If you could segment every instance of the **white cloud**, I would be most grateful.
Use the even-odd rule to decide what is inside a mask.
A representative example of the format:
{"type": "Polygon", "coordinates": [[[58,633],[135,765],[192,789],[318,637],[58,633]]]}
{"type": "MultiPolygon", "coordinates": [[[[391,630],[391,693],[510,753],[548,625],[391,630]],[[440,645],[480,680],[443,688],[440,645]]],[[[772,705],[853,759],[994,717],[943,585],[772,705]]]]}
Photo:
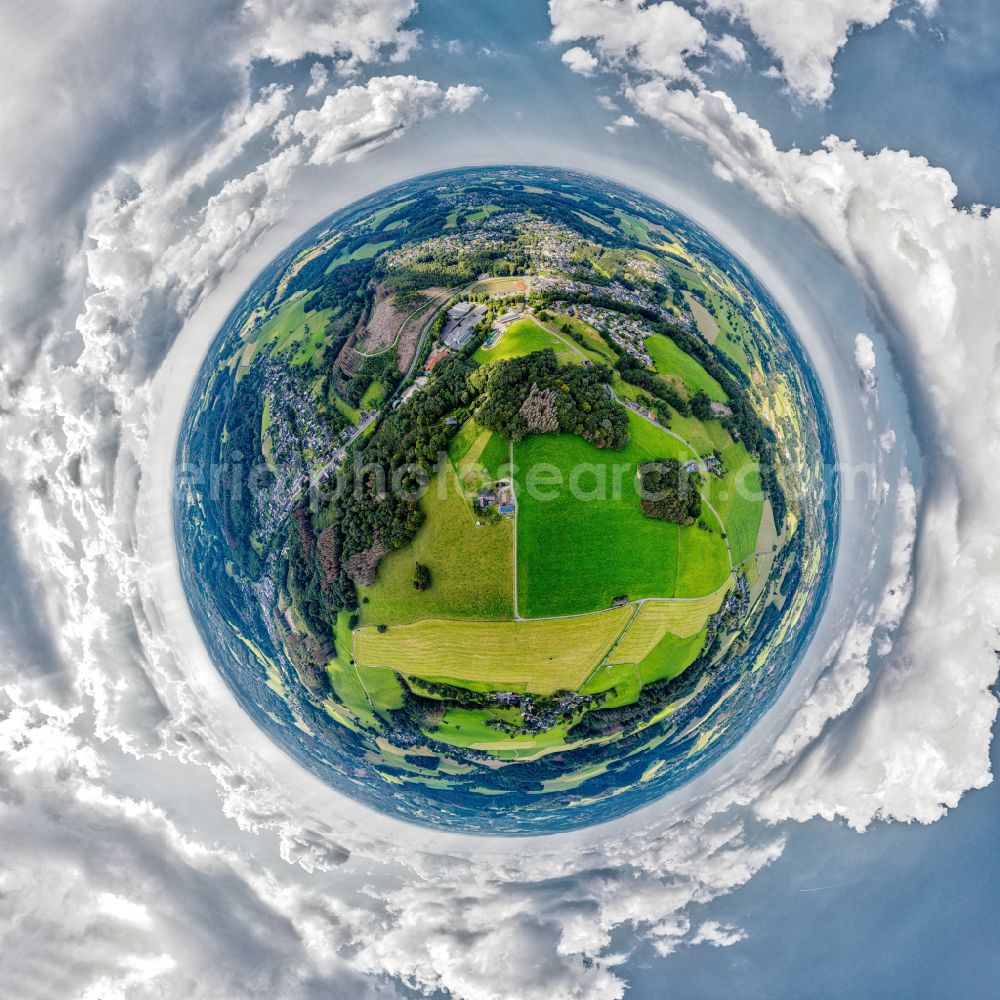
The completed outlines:
{"type": "Polygon", "coordinates": [[[618,110],[619,106],[611,96],[601,94],[596,99],[599,105],[607,111],[613,111],[618,110]]]}
{"type": "Polygon", "coordinates": [[[244,58],[272,60],[279,63],[292,62],[310,54],[333,57],[338,60],[343,71],[355,71],[361,64],[375,62],[387,47],[395,61],[404,60],[417,45],[417,32],[401,27],[416,9],[415,0],[294,0],[248,0],[241,12],[249,29],[244,58]]]}
{"type": "Polygon", "coordinates": [[[874,344],[870,337],[863,333],[858,333],[855,337],[854,359],[860,375],[862,382],[868,391],[874,390],[876,383],[875,369],[876,365],[876,358],[874,344]]]}
{"type": "Polygon", "coordinates": [[[746,49],[742,42],[731,34],[726,33],[719,37],[711,39],[711,45],[724,55],[732,64],[742,64],[746,62],[747,58],[747,54],[746,49]]]}
{"type": "MultiPolygon", "coordinates": [[[[666,80],[691,78],[686,59],[702,52],[708,40],[708,34],[700,22],[686,10],[669,0],[649,5],[639,0],[549,0],[549,13],[552,26],[551,39],[555,44],[591,40],[600,60],[611,66],[631,65],[640,72],[654,74],[666,80]]],[[[596,57],[585,50],[576,48],[569,51],[596,57]]],[[[583,60],[583,55],[571,57],[576,64],[583,60]]]]}
{"type": "Polygon", "coordinates": [[[577,45],[564,52],[561,60],[574,72],[586,76],[591,76],[598,65],[598,59],[589,51],[577,45]]]}
{"type": "Polygon", "coordinates": [[[857,27],[872,27],[887,19],[897,0],[706,0],[707,10],[721,11],[746,22],[756,37],[781,63],[784,78],[792,92],[801,99],[819,103],[826,101],[833,92],[833,62],[839,50],[845,45],[852,30],[857,27]]]}
{"type": "Polygon", "coordinates": [[[341,160],[350,161],[401,136],[410,128],[429,116],[443,110],[458,112],[466,110],[483,94],[480,88],[462,85],[443,90],[438,84],[411,76],[373,77],[367,84],[348,87],[328,96],[319,108],[302,110],[278,124],[278,135],[285,140],[300,139],[310,148],[309,163],[330,165],[341,160]]]}
{"type": "Polygon", "coordinates": [[[310,84],[306,92],[307,97],[313,96],[325,90],[329,81],[329,72],[324,64],[320,62],[315,62],[310,69],[310,84]]]}
{"type": "MultiPolygon", "coordinates": [[[[993,348],[998,335],[994,280],[987,262],[1000,257],[1000,214],[956,209],[956,188],[948,173],[909,153],[886,150],[867,156],[853,144],[831,137],[816,151],[778,150],[768,133],[722,93],[670,91],[660,83],[647,83],[630,92],[637,107],[676,132],[705,144],[721,177],[743,183],[774,209],[802,220],[855,275],[917,377],[909,387],[921,399],[922,417],[933,429],[922,443],[936,472],[918,507],[915,493],[902,482],[898,495],[901,512],[915,522],[916,537],[896,554],[898,581],[885,595],[845,673],[857,695],[868,685],[868,663],[881,664],[858,710],[799,764],[797,776],[769,800],[768,816],[841,815],[860,829],[876,817],[933,821],[966,791],[990,781],[989,744],[997,703],[988,689],[997,676],[996,631],[1000,607],[1000,537],[990,501],[992,461],[1000,457],[1000,372],[993,348]],[[908,578],[911,553],[922,570],[914,580],[908,578]],[[890,643],[879,632],[896,632],[890,643]]],[[[868,347],[862,340],[857,354],[868,379],[872,377],[868,347]]]]}
{"type": "Polygon", "coordinates": [[[638,126],[636,120],[631,115],[623,114],[616,118],[614,123],[616,126],[629,128],[638,126]]]}

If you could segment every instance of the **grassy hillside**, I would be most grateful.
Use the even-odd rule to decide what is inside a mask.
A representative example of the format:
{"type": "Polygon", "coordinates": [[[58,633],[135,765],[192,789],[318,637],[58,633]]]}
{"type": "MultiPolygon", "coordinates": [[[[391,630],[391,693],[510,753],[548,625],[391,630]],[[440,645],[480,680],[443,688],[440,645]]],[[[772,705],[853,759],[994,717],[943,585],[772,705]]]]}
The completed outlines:
{"type": "Polygon", "coordinates": [[[620,452],[599,449],[571,435],[536,435],[515,446],[518,504],[518,584],[519,612],[526,617],[578,613],[608,607],[617,595],[627,594],[630,599],[645,597],[701,596],[718,588],[728,575],[728,562],[721,534],[644,517],[636,489],[638,464],[651,459],[673,457],[685,460],[692,455],[680,442],[630,412],[629,418],[630,444],[620,452]],[[531,469],[561,473],[563,484],[530,491],[531,469]],[[605,489],[594,488],[599,481],[607,485],[605,489]]]}
{"type": "Polygon", "coordinates": [[[579,354],[569,348],[565,342],[555,337],[530,318],[525,317],[511,323],[495,345],[490,348],[479,348],[472,357],[479,365],[527,355],[551,347],[556,353],[561,363],[580,363],[583,359],[579,354]]]}
{"type": "Polygon", "coordinates": [[[682,350],[668,337],[657,334],[646,338],[645,345],[653,361],[657,372],[663,375],[678,375],[692,394],[703,389],[713,401],[726,402],[728,397],[719,384],[693,357],[682,350]]]}
{"type": "Polygon", "coordinates": [[[398,624],[431,617],[511,618],[513,613],[512,524],[509,519],[477,527],[468,505],[460,494],[457,479],[450,464],[446,463],[433,480],[421,502],[426,518],[412,544],[389,554],[381,561],[375,583],[369,588],[360,588],[362,624],[398,624]],[[426,591],[415,590],[412,582],[415,561],[429,566],[432,586],[426,591]]]}

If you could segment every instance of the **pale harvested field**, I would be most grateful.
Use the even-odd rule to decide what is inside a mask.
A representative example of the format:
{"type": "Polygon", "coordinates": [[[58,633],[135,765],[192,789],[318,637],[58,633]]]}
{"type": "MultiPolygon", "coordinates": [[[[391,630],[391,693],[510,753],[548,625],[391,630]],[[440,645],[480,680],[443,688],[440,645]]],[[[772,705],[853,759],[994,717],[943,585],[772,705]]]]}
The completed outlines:
{"type": "Polygon", "coordinates": [[[684,297],[692,311],[699,331],[708,342],[714,344],[719,333],[719,327],[716,320],[701,303],[688,292],[684,292],[684,297]]]}
{"type": "Polygon", "coordinates": [[[708,617],[718,611],[730,586],[728,581],[714,593],[705,597],[690,600],[661,601],[649,600],[644,603],[635,620],[610,658],[612,663],[640,663],[668,633],[684,638],[694,636],[703,628],[708,617]]]}
{"type": "Polygon", "coordinates": [[[503,691],[521,683],[533,693],[550,694],[559,690],[577,690],[611,649],[634,612],[630,606],[578,617],[524,621],[461,621],[433,619],[391,627],[384,634],[369,626],[355,632],[354,654],[361,666],[390,668],[408,675],[488,683],[503,691]]]}

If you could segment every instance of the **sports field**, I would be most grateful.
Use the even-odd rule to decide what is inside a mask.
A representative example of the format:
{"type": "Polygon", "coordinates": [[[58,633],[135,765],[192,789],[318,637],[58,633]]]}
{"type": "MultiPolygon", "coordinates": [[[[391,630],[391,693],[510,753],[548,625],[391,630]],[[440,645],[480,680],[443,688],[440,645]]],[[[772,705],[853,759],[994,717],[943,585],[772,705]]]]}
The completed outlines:
{"type": "Polygon", "coordinates": [[[526,290],[526,284],[522,278],[514,277],[494,278],[481,281],[472,286],[471,292],[477,294],[487,293],[494,297],[500,298],[512,295],[523,294],[526,290]]]}
{"type": "Polygon", "coordinates": [[[432,617],[512,618],[513,584],[512,524],[510,519],[477,527],[469,506],[459,491],[458,482],[450,463],[443,463],[420,503],[427,518],[412,543],[385,556],[380,563],[375,583],[371,587],[359,588],[362,625],[397,624],[432,617]],[[412,581],[415,560],[427,566],[431,574],[431,586],[425,591],[415,590],[412,581]]]}
{"type": "Polygon", "coordinates": [[[608,607],[616,596],[626,595],[633,600],[646,597],[702,596],[717,589],[730,573],[726,549],[718,528],[708,531],[648,518],[641,511],[637,489],[637,465],[647,460],[672,457],[687,460],[692,453],[675,439],[631,412],[629,416],[630,443],[620,452],[597,448],[574,435],[534,435],[514,446],[518,507],[518,607],[524,617],[578,613],[608,607]],[[558,475],[562,485],[552,484],[558,475]]]}
{"type": "Polygon", "coordinates": [[[423,677],[445,677],[493,684],[502,691],[521,683],[534,693],[548,694],[561,690],[577,690],[614,644],[635,610],[629,606],[580,617],[514,622],[461,621],[434,619],[388,628],[383,634],[369,626],[355,632],[354,655],[360,665],[368,667],[388,666],[404,674],[423,677]]]}

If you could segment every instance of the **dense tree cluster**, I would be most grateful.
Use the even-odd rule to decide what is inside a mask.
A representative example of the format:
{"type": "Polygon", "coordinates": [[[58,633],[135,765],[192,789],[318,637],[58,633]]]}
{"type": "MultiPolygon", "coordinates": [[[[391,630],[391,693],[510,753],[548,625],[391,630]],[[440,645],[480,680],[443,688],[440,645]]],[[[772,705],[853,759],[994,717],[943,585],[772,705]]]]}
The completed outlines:
{"type": "Polygon", "coordinates": [[[606,366],[560,365],[551,349],[484,366],[473,373],[469,383],[484,397],[476,412],[477,421],[483,426],[517,442],[533,431],[528,419],[542,419],[542,408],[554,407],[559,431],[578,435],[600,448],[622,449],[628,442],[627,412],[606,392],[612,373],[606,366]]]}
{"type": "Polygon", "coordinates": [[[473,397],[467,379],[475,364],[461,356],[450,356],[439,364],[429,385],[406,403],[385,415],[370,438],[358,449],[348,470],[352,478],[349,488],[335,499],[335,515],[343,533],[343,550],[348,556],[370,549],[377,541],[388,550],[399,548],[412,540],[423,519],[418,500],[419,491],[430,479],[440,454],[444,451],[458,426],[445,423],[449,414],[468,406],[473,397]]]}
{"type": "MultiPolygon", "coordinates": [[[[669,405],[682,416],[688,416],[691,412],[691,407],[687,399],[678,392],[676,388],[665,381],[647,368],[631,354],[622,351],[618,355],[615,367],[624,380],[650,394],[660,401],[669,405]]],[[[612,349],[616,349],[616,345],[611,342],[612,349]]]]}
{"type": "Polygon", "coordinates": [[[701,503],[699,475],[694,471],[686,472],[680,462],[672,457],[643,463],[639,467],[641,486],[640,506],[646,516],[669,521],[683,526],[694,523],[701,514],[701,503]]]}
{"type": "Polygon", "coordinates": [[[426,591],[431,585],[431,575],[429,567],[422,563],[416,562],[414,566],[413,583],[414,588],[420,591],[426,591]]]}

